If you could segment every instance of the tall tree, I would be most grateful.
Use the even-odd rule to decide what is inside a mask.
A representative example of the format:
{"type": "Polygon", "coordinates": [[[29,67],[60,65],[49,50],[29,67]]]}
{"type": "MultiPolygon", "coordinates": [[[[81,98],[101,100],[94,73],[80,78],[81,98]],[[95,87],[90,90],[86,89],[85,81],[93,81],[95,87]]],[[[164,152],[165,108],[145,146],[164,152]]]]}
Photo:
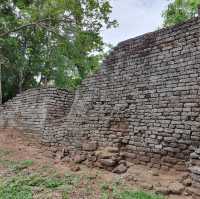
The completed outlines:
{"type": "Polygon", "coordinates": [[[199,4],[200,6],[200,0],[173,0],[168,6],[166,10],[163,12],[164,24],[165,27],[174,25],[185,21],[197,15],[198,9],[199,4]]]}
{"type": "Polygon", "coordinates": [[[75,87],[89,73],[95,70],[99,65],[100,56],[103,49],[104,43],[101,36],[101,32],[102,28],[111,28],[117,25],[116,21],[110,19],[110,15],[112,8],[108,0],[0,0],[0,46],[2,50],[2,56],[8,60],[8,64],[2,67],[2,83],[4,99],[5,100],[14,94],[28,88],[50,84],[55,84],[60,87],[75,87]]]}

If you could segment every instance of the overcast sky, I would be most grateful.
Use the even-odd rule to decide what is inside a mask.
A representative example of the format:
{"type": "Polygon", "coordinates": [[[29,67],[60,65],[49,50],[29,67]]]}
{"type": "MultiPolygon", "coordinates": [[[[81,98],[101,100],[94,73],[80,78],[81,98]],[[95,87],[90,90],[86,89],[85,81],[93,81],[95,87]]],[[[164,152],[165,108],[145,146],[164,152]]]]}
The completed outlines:
{"type": "Polygon", "coordinates": [[[153,31],[161,27],[162,23],[162,19],[161,15],[162,11],[166,8],[169,2],[169,0],[111,0],[111,4],[113,7],[113,11],[111,15],[112,18],[117,20],[119,23],[119,27],[115,29],[102,31],[103,37],[105,42],[115,45],[121,41],[140,35],[149,32],[153,31]]]}

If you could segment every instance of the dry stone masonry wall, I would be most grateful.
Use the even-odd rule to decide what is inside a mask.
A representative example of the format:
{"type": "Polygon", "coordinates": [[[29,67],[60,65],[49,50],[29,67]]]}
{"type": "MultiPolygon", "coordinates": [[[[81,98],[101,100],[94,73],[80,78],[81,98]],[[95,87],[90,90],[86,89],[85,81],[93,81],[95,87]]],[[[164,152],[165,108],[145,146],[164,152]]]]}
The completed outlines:
{"type": "Polygon", "coordinates": [[[48,134],[57,139],[44,139],[51,143],[61,143],[70,146],[71,149],[77,149],[82,150],[87,142],[97,143],[98,147],[106,147],[104,146],[117,147],[121,151],[125,159],[136,163],[147,164],[154,167],[166,169],[174,167],[178,170],[184,170],[191,154],[200,144],[200,54],[200,18],[195,19],[169,29],[165,29],[150,33],[144,35],[121,43],[115,48],[107,58],[100,72],[84,81],[81,86],[76,92],[74,102],[68,115],[59,127],[49,127],[44,135],[48,134]]]}
{"type": "Polygon", "coordinates": [[[72,102],[73,102],[74,94],[65,90],[53,88],[46,89],[34,89],[28,90],[21,95],[17,95],[14,99],[9,101],[2,106],[0,113],[0,123],[1,127],[13,127],[22,129],[29,130],[28,132],[36,133],[41,134],[43,130],[47,124],[52,122],[57,119],[65,116],[70,110],[72,102]]]}
{"type": "Polygon", "coordinates": [[[120,173],[127,170],[126,161],[158,168],[167,169],[174,168],[181,171],[190,168],[193,181],[193,192],[195,196],[195,188],[199,186],[199,171],[200,123],[200,18],[197,17],[185,23],[169,28],[146,34],[120,43],[108,56],[99,72],[85,80],[75,94],[62,90],[53,89],[29,90],[1,107],[0,126],[11,126],[40,131],[43,142],[52,147],[55,152],[54,146],[63,146],[66,148],[62,152],[61,158],[67,156],[77,162],[83,162],[120,173]]]}

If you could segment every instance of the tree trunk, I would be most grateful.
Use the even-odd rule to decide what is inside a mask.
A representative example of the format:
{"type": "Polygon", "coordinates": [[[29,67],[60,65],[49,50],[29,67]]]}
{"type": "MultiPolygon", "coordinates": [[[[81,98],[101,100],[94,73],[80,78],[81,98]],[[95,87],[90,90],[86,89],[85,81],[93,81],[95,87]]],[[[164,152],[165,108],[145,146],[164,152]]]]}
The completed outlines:
{"type": "Polygon", "coordinates": [[[1,62],[0,65],[0,106],[2,103],[2,84],[1,86],[2,81],[2,77],[1,66],[1,62]]]}

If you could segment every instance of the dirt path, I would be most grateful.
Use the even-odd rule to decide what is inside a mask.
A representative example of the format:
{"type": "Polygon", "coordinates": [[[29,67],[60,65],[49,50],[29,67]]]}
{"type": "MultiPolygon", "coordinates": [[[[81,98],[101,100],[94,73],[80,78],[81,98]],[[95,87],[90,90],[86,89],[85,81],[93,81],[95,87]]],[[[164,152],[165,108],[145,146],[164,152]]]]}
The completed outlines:
{"type": "MultiPolygon", "coordinates": [[[[121,184],[129,188],[129,189],[153,191],[156,190],[160,192],[167,192],[167,187],[174,186],[180,186],[180,183],[183,179],[185,174],[176,172],[160,172],[152,169],[152,170],[144,166],[131,165],[127,173],[119,176],[110,172],[105,171],[96,169],[91,169],[86,167],[82,165],[79,165],[81,170],[75,173],[76,176],[82,176],[78,184],[73,187],[70,192],[69,197],[75,199],[98,199],[102,193],[102,187],[107,186],[107,191],[112,191],[114,184],[121,184]],[[112,184],[113,187],[109,186],[112,184]]],[[[41,169],[47,168],[45,172],[52,175],[52,172],[57,173],[61,176],[63,176],[67,173],[73,174],[71,170],[72,165],[56,161],[52,158],[46,147],[42,146],[33,138],[28,138],[18,131],[11,129],[5,130],[0,130],[0,180],[5,178],[15,176],[9,169],[8,165],[5,166],[5,163],[15,162],[15,164],[21,162],[25,160],[28,162],[32,161],[35,164],[31,164],[29,167],[20,169],[28,173],[36,173],[41,172],[41,169]]],[[[40,190],[37,196],[42,199],[45,194],[45,198],[64,198],[61,194],[59,190],[53,191],[47,194],[44,189],[43,191],[40,190]],[[49,194],[49,197],[46,196],[49,194]],[[40,191],[42,195],[40,195],[40,191]]],[[[168,196],[165,198],[174,199],[192,199],[189,196],[181,195],[177,194],[168,196]]],[[[178,192],[181,187],[179,187],[174,191],[178,192]]],[[[40,175],[44,175],[44,170],[43,173],[40,175]]]]}

